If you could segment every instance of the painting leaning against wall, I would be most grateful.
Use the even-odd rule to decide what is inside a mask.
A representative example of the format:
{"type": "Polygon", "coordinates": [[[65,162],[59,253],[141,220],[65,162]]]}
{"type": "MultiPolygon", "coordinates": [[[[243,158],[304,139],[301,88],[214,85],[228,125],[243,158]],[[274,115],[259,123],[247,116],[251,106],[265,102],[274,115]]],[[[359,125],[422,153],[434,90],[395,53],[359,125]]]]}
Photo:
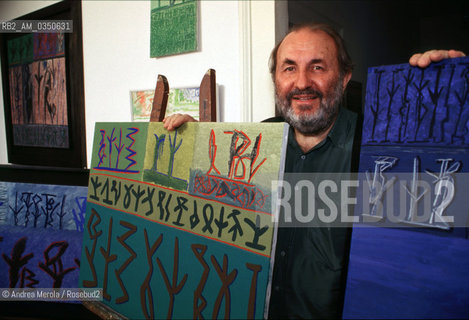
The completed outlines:
{"type": "Polygon", "coordinates": [[[1,79],[2,85],[8,163],[22,165],[77,168],[87,168],[86,151],[85,107],[83,56],[82,21],[81,1],[67,1],[58,2],[14,19],[22,29],[14,32],[0,32],[1,79]],[[41,26],[30,23],[18,23],[18,21],[43,21],[41,26]]]}
{"type": "MultiPolygon", "coordinates": [[[[166,116],[176,113],[183,113],[191,115],[194,119],[199,120],[199,87],[190,87],[186,88],[173,88],[169,90],[168,103],[166,111],[166,116]]],[[[131,91],[131,103],[132,121],[142,121],[149,122],[153,103],[154,94],[154,90],[139,90],[137,91],[131,91]]]]}
{"type": "Polygon", "coordinates": [[[190,52],[198,50],[198,1],[194,0],[151,0],[150,52],[150,58],[159,57],[190,52]]]}
{"type": "Polygon", "coordinates": [[[27,146],[57,148],[69,148],[68,116],[64,34],[60,33],[37,33],[22,35],[7,41],[8,68],[10,87],[10,97],[13,134],[13,144],[17,146],[27,146]]]}

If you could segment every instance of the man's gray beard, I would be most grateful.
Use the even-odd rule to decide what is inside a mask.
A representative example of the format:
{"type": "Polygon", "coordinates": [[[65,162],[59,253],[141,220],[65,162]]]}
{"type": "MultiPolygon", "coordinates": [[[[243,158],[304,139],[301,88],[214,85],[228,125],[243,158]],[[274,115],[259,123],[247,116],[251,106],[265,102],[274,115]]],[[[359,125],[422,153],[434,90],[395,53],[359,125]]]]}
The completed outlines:
{"type": "Polygon", "coordinates": [[[296,114],[291,107],[291,98],[286,98],[282,101],[278,96],[277,89],[275,95],[276,103],[279,113],[284,117],[285,121],[302,134],[311,135],[317,135],[326,131],[334,122],[338,114],[343,97],[342,81],[342,77],[340,77],[334,85],[334,89],[332,93],[324,97],[318,97],[320,101],[319,109],[313,114],[301,115],[302,116],[296,114]]]}

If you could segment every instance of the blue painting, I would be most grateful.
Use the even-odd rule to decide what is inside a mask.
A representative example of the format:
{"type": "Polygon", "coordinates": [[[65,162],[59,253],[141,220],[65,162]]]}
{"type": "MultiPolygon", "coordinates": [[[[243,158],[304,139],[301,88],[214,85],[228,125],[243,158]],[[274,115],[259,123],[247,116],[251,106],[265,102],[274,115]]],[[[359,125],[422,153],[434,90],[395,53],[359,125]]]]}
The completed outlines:
{"type": "Polygon", "coordinates": [[[360,164],[360,182],[364,187],[359,190],[356,213],[364,223],[354,225],[343,318],[469,318],[469,309],[464,305],[469,299],[469,244],[468,233],[469,213],[467,202],[469,159],[469,58],[458,58],[441,61],[423,69],[405,64],[370,68],[368,74],[360,164]]]}
{"type": "Polygon", "coordinates": [[[87,187],[55,185],[4,182],[0,182],[0,225],[5,224],[27,228],[42,229],[69,230],[82,231],[85,217],[86,207],[87,187]]]}
{"type": "Polygon", "coordinates": [[[0,225],[0,288],[77,288],[78,284],[81,248],[82,232],[68,230],[38,229],[0,225]]]}
{"type": "Polygon", "coordinates": [[[0,288],[77,288],[78,284],[82,237],[86,208],[87,187],[22,183],[0,182],[0,288]]]}

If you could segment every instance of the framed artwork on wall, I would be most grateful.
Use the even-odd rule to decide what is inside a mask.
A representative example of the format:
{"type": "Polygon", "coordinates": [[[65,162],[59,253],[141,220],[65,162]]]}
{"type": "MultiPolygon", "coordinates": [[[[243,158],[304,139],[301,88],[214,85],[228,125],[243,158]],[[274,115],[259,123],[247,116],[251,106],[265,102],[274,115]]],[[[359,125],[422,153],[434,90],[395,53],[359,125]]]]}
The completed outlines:
{"type": "Polygon", "coordinates": [[[15,19],[15,21],[26,21],[26,26],[33,24],[36,28],[28,32],[0,33],[3,90],[6,134],[8,153],[8,161],[13,164],[57,167],[86,168],[86,153],[84,99],[81,1],[64,1],[15,19]],[[57,21],[68,21],[67,28],[48,28],[52,25],[57,27],[57,21]]]}
{"type": "Polygon", "coordinates": [[[199,9],[197,0],[151,0],[151,19],[150,42],[150,57],[154,58],[197,51],[198,49],[198,43],[199,25],[198,21],[199,9]]]}
{"type": "MultiPolygon", "coordinates": [[[[188,114],[198,121],[199,119],[199,87],[189,87],[185,88],[172,88],[169,90],[168,103],[166,111],[166,116],[177,113],[181,113],[188,114]]],[[[151,90],[139,90],[130,92],[131,97],[132,117],[132,121],[142,121],[149,122],[152,109],[153,101],[155,90],[149,89],[151,90]]]]}

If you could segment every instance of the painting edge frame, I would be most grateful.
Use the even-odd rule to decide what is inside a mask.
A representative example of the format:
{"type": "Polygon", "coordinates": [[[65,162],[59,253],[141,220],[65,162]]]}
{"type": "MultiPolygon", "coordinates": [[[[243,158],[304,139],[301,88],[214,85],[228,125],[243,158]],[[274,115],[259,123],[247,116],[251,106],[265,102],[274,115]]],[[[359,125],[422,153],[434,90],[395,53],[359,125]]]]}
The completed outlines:
{"type": "Polygon", "coordinates": [[[7,149],[8,160],[10,164],[56,167],[86,168],[86,142],[85,119],[84,83],[83,60],[82,17],[82,10],[81,1],[66,0],[16,18],[20,20],[45,20],[58,15],[64,20],[73,20],[73,33],[65,33],[65,46],[67,93],[67,103],[69,138],[69,148],[56,148],[23,146],[13,145],[13,133],[7,53],[6,42],[9,37],[8,34],[0,34],[2,79],[7,149]]]}

